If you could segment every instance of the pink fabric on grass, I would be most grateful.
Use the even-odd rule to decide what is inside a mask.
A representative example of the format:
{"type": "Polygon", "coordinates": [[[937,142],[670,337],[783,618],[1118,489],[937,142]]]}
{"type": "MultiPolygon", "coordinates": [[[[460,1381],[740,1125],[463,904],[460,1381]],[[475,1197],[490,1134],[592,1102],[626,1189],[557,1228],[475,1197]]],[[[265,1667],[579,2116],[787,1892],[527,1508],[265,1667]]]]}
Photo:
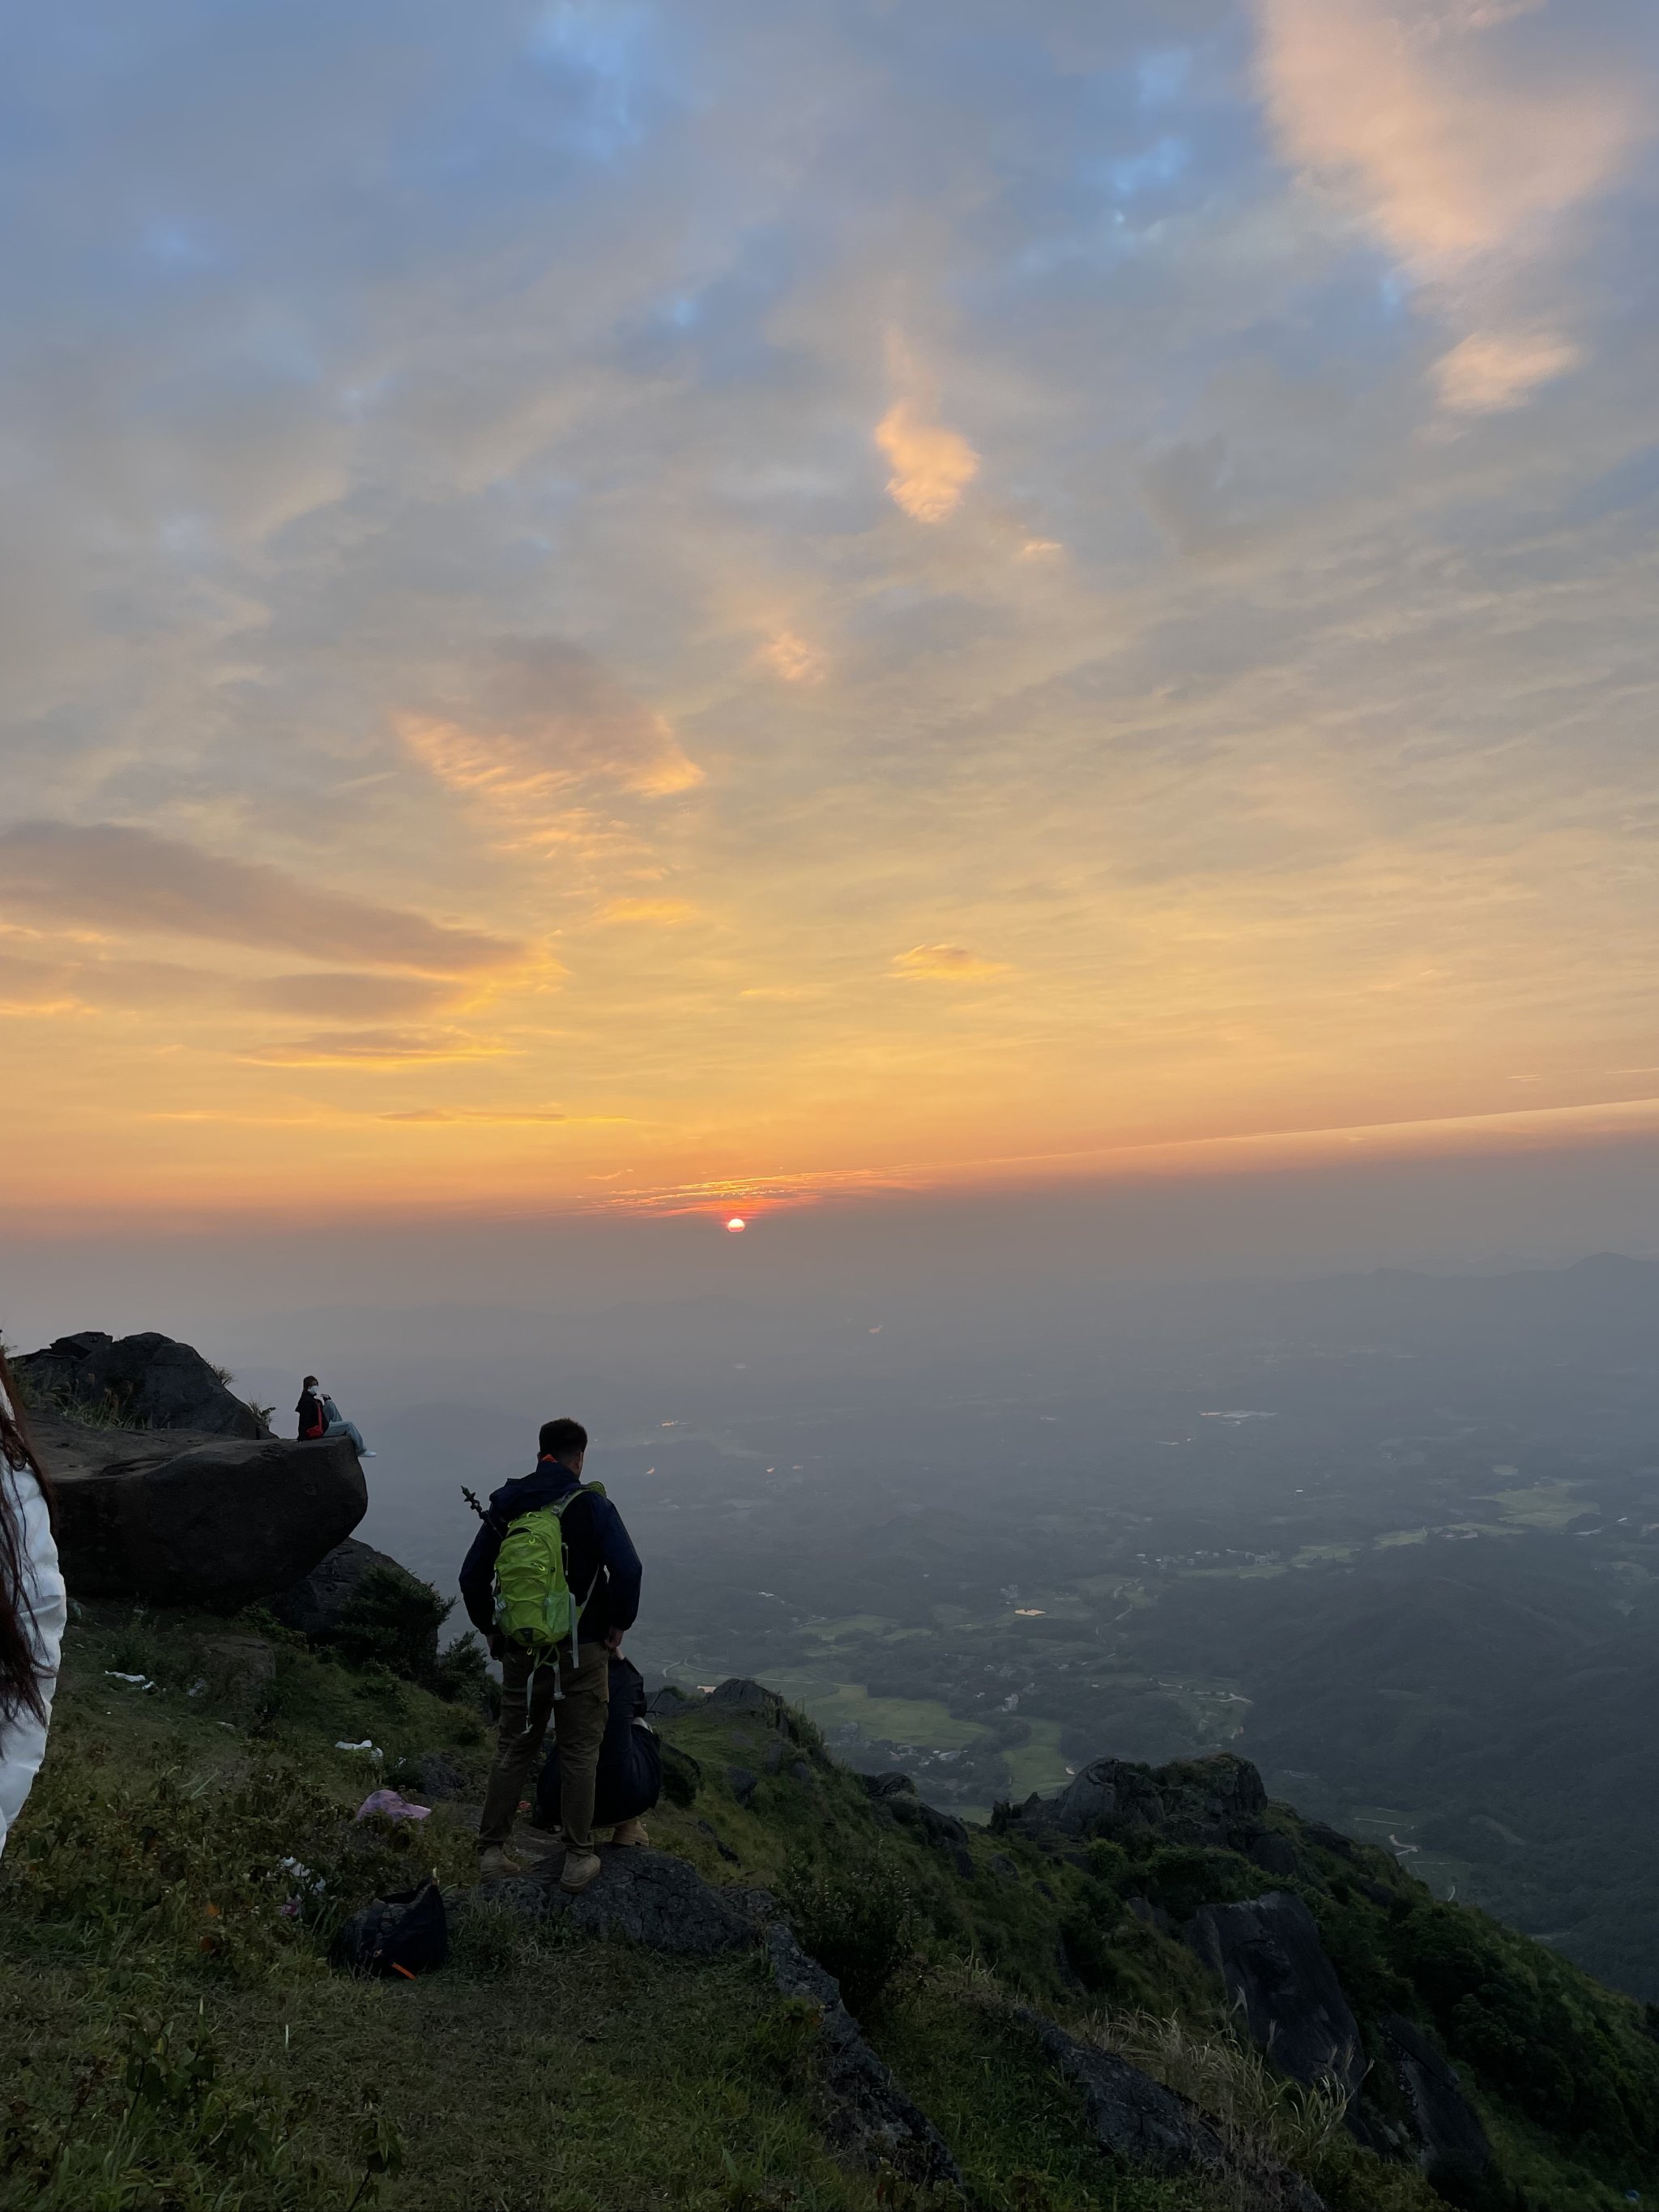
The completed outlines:
{"type": "Polygon", "coordinates": [[[360,1820],[374,1814],[381,1814],[394,1820],[422,1820],[430,1816],[430,1808],[410,1802],[392,1789],[383,1788],[372,1792],[359,1808],[355,1818],[360,1820]]]}

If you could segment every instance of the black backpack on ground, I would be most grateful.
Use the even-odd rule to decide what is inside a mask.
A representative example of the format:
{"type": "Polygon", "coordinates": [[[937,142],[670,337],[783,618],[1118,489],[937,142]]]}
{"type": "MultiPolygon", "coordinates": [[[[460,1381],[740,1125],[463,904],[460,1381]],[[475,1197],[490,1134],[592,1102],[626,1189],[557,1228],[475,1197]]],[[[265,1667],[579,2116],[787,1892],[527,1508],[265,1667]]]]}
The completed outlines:
{"type": "Polygon", "coordinates": [[[409,1978],[445,1965],[447,1955],[447,1923],[442,1893],[435,1881],[429,1881],[416,1888],[377,1899],[346,1920],[331,1948],[331,1961],[337,1967],[362,1976],[409,1978]]]}

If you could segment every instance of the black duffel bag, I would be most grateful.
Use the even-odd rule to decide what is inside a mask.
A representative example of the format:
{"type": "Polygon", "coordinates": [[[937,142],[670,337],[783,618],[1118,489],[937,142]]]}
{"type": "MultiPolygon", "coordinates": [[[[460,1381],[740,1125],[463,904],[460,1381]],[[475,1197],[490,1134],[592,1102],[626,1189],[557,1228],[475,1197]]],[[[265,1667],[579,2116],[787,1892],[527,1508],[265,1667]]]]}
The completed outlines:
{"type": "MultiPolygon", "coordinates": [[[[631,1662],[614,1654],[610,1662],[610,1701],[605,1732],[597,1761],[594,1827],[609,1828],[650,1812],[661,1797],[663,1776],[660,1745],[645,1717],[644,1682],[631,1662]]],[[[558,1826],[561,1819],[559,1757],[556,1738],[536,1784],[533,1816],[538,1826],[549,1831],[558,1826]]]]}

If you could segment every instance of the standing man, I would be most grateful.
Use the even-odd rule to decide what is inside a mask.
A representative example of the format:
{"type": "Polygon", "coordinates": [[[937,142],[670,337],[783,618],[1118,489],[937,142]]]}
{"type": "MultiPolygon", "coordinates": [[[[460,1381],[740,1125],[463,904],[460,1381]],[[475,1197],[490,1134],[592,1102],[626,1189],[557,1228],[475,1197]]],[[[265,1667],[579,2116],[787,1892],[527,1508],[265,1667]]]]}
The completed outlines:
{"type": "Polygon", "coordinates": [[[580,1485],[588,1432],[576,1421],[562,1418],[543,1425],[536,1468],[496,1490],[461,1570],[459,1583],[467,1613],[503,1667],[502,1704],[496,1760],[488,1784],[479,1832],[481,1875],[494,1880],[523,1870],[507,1851],[527,1774],[544,1738],[557,1686],[562,1820],[568,1849],[560,1886],[573,1892],[584,1888],[600,1869],[592,1839],[596,1771],[608,1715],[610,1659],[636,1619],[642,1567],[618,1512],[600,1491],[580,1485]],[[503,1636],[495,1620],[492,1580],[503,1540],[514,1521],[556,1509],[564,1546],[566,1580],[580,1615],[575,1634],[554,1650],[532,1651],[503,1636]]]}

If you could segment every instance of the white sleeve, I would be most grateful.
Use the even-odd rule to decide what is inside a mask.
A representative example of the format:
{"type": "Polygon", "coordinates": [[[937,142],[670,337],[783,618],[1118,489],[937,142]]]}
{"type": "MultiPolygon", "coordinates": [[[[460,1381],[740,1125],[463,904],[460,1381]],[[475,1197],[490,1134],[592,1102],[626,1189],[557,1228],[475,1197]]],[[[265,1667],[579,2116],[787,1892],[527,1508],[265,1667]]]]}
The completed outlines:
{"type": "MultiPolygon", "coordinates": [[[[67,1620],[67,1595],[46,1504],[33,1472],[12,1469],[0,1456],[0,1510],[10,1511],[17,1527],[25,1579],[22,1597],[33,1613],[32,1636],[48,1714],[59,1668],[62,1639],[67,1620]]],[[[9,1721],[0,1719],[0,1852],[43,1761],[46,1746],[47,1723],[23,1711],[9,1721]]]]}

